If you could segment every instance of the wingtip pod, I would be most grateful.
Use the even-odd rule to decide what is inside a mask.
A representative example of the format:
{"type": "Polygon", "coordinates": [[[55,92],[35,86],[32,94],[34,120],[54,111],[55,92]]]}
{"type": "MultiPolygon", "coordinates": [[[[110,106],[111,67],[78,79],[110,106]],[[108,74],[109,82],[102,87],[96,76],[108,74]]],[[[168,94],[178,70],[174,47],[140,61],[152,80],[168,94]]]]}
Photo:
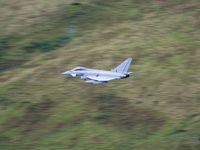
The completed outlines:
{"type": "Polygon", "coordinates": [[[85,81],[85,83],[90,84],[94,84],[107,83],[106,81],[99,81],[91,80],[87,80],[89,81],[85,81]]]}
{"type": "Polygon", "coordinates": [[[133,74],[135,72],[128,72],[128,74],[133,74]]]}

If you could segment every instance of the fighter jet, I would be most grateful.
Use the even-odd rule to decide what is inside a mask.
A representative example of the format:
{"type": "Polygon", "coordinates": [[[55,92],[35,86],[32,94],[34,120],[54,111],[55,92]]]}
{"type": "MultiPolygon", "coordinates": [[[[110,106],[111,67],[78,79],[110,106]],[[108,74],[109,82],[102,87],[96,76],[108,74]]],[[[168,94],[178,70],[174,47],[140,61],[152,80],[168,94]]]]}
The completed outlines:
{"type": "Polygon", "coordinates": [[[80,76],[81,79],[86,80],[85,83],[92,84],[106,83],[111,80],[118,79],[123,79],[129,77],[129,75],[133,73],[134,72],[128,72],[128,69],[131,63],[132,59],[133,58],[127,58],[127,59],[114,69],[110,70],[111,71],[103,70],[91,69],[83,67],[77,67],[73,69],[62,73],[64,75],[69,75],[73,77],[80,76]]]}

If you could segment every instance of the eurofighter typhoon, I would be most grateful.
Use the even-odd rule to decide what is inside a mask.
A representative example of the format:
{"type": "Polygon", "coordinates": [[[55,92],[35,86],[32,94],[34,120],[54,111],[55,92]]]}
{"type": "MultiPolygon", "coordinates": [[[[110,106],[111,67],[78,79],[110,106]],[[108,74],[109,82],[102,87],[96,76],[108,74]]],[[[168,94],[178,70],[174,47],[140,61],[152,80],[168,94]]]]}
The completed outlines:
{"type": "Polygon", "coordinates": [[[127,58],[127,59],[114,69],[110,70],[111,71],[105,70],[89,69],[90,68],[81,67],[77,67],[73,69],[62,73],[64,75],[69,75],[73,77],[80,76],[81,79],[86,80],[88,80],[84,82],[86,83],[93,84],[106,83],[111,80],[118,79],[128,78],[131,73],[134,73],[132,72],[128,72],[128,69],[131,63],[132,59],[133,58],[127,58]]]}

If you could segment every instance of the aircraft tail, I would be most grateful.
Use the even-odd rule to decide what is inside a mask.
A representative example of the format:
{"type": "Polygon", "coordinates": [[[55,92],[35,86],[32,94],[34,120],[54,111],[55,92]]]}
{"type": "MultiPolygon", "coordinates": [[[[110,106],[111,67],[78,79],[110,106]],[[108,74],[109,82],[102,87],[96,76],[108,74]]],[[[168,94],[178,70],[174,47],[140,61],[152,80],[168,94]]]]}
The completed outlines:
{"type": "Polygon", "coordinates": [[[132,58],[127,58],[127,59],[114,69],[113,69],[110,71],[122,73],[127,73],[129,67],[132,61],[132,58]]]}

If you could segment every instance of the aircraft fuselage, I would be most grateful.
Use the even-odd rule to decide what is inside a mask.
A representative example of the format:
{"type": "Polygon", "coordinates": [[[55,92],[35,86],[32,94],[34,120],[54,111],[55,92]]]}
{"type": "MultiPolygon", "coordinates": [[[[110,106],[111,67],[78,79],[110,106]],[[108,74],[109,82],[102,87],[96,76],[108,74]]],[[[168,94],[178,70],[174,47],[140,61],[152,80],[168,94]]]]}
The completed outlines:
{"type": "Polygon", "coordinates": [[[132,58],[127,58],[127,59],[114,69],[110,70],[111,71],[105,70],[89,69],[90,68],[81,67],[77,67],[73,69],[62,73],[62,74],[66,75],[70,75],[74,77],[77,76],[79,76],[82,77],[80,78],[85,80],[90,79],[89,81],[86,81],[86,83],[92,83],[96,84],[101,83],[106,83],[111,80],[118,79],[127,78],[133,72],[128,72],[129,65],[131,64],[132,58]]]}

